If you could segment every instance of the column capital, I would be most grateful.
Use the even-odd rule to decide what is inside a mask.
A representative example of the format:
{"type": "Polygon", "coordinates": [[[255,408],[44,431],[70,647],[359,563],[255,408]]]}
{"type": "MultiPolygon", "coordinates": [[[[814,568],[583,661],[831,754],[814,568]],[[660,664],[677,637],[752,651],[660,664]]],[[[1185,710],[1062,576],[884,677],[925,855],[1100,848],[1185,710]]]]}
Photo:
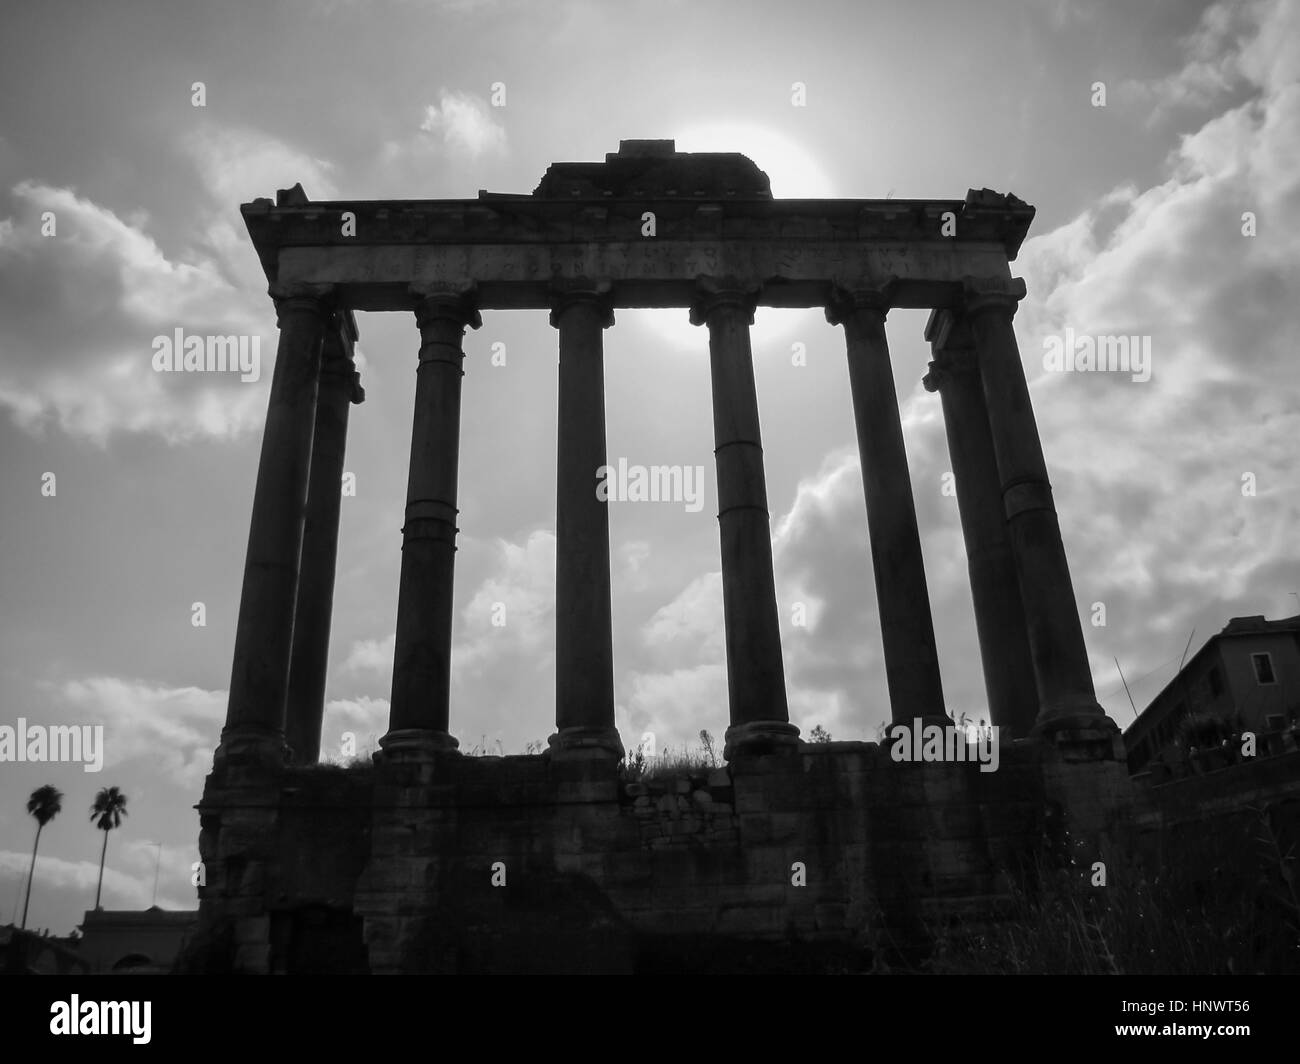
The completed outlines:
{"type": "Polygon", "coordinates": [[[334,313],[335,286],[331,284],[276,284],[268,286],[268,294],[274,302],[277,313],[277,325],[285,313],[295,311],[310,311],[323,317],[334,313]]]}
{"type": "Polygon", "coordinates": [[[826,321],[833,326],[841,324],[858,311],[869,310],[877,312],[882,322],[891,307],[897,279],[891,279],[882,284],[857,286],[850,288],[834,284],[828,291],[825,313],[826,321]]]}
{"type": "Polygon", "coordinates": [[[945,307],[936,307],[931,310],[924,329],[924,339],[932,345],[933,350],[938,351],[950,347],[950,338],[959,327],[962,334],[962,341],[951,345],[963,347],[968,346],[969,332],[964,319],[957,310],[945,307]]]}
{"type": "Polygon", "coordinates": [[[354,347],[358,334],[355,319],[351,310],[339,309],[333,313],[323,348],[320,378],[322,385],[331,385],[343,388],[347,393],[351,404],[358,405],[364,402],[365,396],[353,355],[354,347]]]}
{"type": "Polygon", "coordinates": [[[962,309],[968,316],[992,309],[1002,310],[1009,317],[1014,316],[1019,301],[1026,297],[1026,286],[1023,278],[976,278],[967,276],[962,282],[962,309]]]}
{"type": "Polygon", "coordinates": [[[345,354],[340,356],[326,357],[322,360],[321,377],[322,386],[333,385],[341,387],[348,395],[350,404],[359,405],[365,401],[365,394],[355,362],[350,355],[345,354]]]}
{"type": "Polygon", "coordinates": [[[354,312],[351,308],[340,308],[336,310],[335,316],[340,336],[349,353],[359,338],[359,332],[354,312]]]}
{"type": "Polygon", "coordinates": [[[929,371],[922,379],[923,385],[928,392],[937,392],[950,376],[975,372],[978,368],[978,360],[974,350],[969,348],[953,348],[935,351],[935,357],[929,364],[929,371]]]}
{"type": "Polygon", "coordinates": [[[594,306],[597,310],[603,329],[614,325],[612,286],[608,280],[594,282],[588,281],[571,281],[554,283],[551,288],[549,324],[558,328],[560,318],[565,310],[574,305],[586,303],[594,306]]]}
{"type": "Polygon", "coordinates": [[[478,329],[483,324],[477,306],[477,286],[472,284],[433,284],[411,285],[408,290],[412,298],[418,326],[422,329],[428,324],[440,319],[456,321],[459,325],[478,329]]]}
{"type": "Polygon", "coordinates": [[[706,324],[710,315],[721,306],[732,306],[739,308],[744,314],[749,325],[753,324],[756,305],[761,286],[731,278],[700,277],[696,279],[695,293],[690,306],[690,322],[695,325],[706,324]]]}

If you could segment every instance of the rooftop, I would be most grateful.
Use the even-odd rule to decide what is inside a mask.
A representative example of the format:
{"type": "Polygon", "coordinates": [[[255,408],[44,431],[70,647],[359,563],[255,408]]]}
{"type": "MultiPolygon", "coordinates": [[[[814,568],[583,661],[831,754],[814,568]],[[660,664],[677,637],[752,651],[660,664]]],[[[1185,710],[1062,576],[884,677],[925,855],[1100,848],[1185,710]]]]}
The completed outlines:
{"type": "Polygon", "coordinates": [[[768,201],[773,198],[768,177],[752,160],[740,153],[688,153],[676,151],[674,140],[621,140],[617,152],[606,154],[604,162],[561,162],[550,165],[532,195],[538,198],[550,199],[610,197],[664,198],[673,197],[737,198],[768,201]]]}

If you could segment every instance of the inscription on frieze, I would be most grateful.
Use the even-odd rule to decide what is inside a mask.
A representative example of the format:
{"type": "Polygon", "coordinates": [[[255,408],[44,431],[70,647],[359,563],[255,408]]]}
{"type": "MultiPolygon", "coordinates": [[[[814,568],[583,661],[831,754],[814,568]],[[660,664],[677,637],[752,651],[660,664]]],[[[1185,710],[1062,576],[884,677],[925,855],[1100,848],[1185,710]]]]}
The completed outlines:
{"type": "Polygon", "coordinates": [[[822,306],[828,284],[847,288],[878,286],[896,278],[910,285],[900,292],[898,306],[948,306],[964,278],[1004,281],[1010,275],[1004,252],[994,245],[942,243],[912,244],[823,241],[792,243],[780,240],[677,241],[658,239],[616,243],[539,245],[468,243],[313,248],[288,246],[279,252],[279,277],[285,282],[341,285],[344,301],[359,309],[398,309],[392,294],[410,284],[455,283],[471,278],[480,286],[482,308],[539,309],[548,306],[547,283],[557,280],[604,279],[619,287],[617,298],[634,291],[637,306],[688,306],[691,286],[697,277],[731,275],[756,285],[780,281],[779,302],[770,305],[822,306]],[[364,291],[375,285],[384,290],[364,291]]]}

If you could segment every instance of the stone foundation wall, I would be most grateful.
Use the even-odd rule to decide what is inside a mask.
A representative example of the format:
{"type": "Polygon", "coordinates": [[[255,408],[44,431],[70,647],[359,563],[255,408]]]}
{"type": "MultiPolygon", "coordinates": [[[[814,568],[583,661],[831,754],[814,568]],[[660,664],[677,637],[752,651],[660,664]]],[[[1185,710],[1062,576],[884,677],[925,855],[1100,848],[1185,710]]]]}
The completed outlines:
{"type": "Polygon", "coordinates": [[[1124,765],[1111,756],[1072,761],[1053,745],[1022,740],[1004,747],[997,772],[981,772],[978,763],[896,763],[875,743],[802,744],[791,754],[752,758],[709,772],[641,782],[622,782],[613,762],[533,756],[496,758],[453,755],[422,764],[383,763],[362,769],[227,767],[210,777],[201,808],[207,885],[201,891],[201,930],[183,965],[186,970],[295,971],[630,971],[687,966],[702,970],[774,963],[788,969],[838,956],[846,967],[862,966],[876,950],[905,952],[943,922],[989,920],[1015,880],[1043,856],[1073,850],[1080,861],[1105,853],[1130,815],[1131,791],[1124,765]]]}
{"type": "MultiPolygon", "coordinates": [[[[1209,869],[1213,875],[1240,877],[1253,890],[1261,877],[1286,879],[1280,888],[1293,895],[1298,873],[1296,862],[1300,849],[1300,752],[1293,751],[1227,767],[1209,773],[1160,784],[1135,786],[1135,823],[1139,854],[1152,869],[1179,864],[1209,869]]],[[[1285,919],[1294,924],[1294,904],[1285,919]]]]}

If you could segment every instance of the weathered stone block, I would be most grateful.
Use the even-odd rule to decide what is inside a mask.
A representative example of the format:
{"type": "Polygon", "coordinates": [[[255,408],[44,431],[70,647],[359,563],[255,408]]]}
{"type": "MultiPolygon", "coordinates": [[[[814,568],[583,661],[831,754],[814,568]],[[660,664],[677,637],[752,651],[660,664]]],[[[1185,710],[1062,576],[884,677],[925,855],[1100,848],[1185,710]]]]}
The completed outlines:
{"type": "Polygon", "coordinates": [[[270,969],[270,945],[248,943],[236,946],[234,961],[234,968],[236,972],[246,974],[267,974],[270,969]]]}
{"type": "Polygon", "coordinates": [[[236,944],[256,944],[268,942],[270,926],[270,917],[265,915],[243,917],[236,920],[234,926],[236,944]]]}

